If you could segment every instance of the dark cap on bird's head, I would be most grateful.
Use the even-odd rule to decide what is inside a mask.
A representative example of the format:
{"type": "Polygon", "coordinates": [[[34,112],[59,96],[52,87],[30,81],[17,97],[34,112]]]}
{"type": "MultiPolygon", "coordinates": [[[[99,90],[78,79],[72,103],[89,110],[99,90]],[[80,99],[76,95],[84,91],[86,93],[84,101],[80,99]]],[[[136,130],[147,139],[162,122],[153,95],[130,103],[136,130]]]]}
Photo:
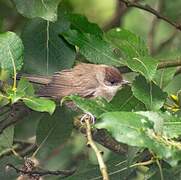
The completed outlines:
{"type": "Polygon", "coordinates": [[[129,82],[123,79],[122,75],[118,69],[113,67],[106,67],[105,70],[105,78],[104,80],[107,85],[111,85],[111,86],[115,85],[119,85],[128,84],[129,82]]]}

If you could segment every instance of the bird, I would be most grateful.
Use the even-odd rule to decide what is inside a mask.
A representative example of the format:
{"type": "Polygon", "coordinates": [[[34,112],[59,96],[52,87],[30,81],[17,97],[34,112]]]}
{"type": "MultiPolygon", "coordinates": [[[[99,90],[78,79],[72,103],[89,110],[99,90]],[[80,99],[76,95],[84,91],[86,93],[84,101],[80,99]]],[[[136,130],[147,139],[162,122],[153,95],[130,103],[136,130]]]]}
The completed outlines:
{"type": "Polygon", "coordinates": [[[38,92],[38,96],[44,97],[48,97],[60,100],[64,97],[69,95],[76,94],[84,98],[95,98],[100,96],[108,101],[112,100],[118,90],[124,85],[129,83],[128,81],[124,80],[122,75],[118,69],[112,66],[101,64],[78,63],[79,64],[70,69],[67,69],[54,73],[53,76],[24,76],[31,82],[36,83],[44,85],[38,92]]]}

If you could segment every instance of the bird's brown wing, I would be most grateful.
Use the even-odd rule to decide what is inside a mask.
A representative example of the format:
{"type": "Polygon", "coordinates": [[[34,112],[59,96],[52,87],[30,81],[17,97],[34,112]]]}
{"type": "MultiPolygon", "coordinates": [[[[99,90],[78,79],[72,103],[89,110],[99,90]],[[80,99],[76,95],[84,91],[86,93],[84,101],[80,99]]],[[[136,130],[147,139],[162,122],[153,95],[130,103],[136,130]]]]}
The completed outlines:
{"type": "Polygon", "coordinates": [[[76,68],[70,70],[66,70],[59,72],[55,73],[50,83],[41,89],[39,93],[40,96],[48,97],[52,97],[58,99],[59,99],[65,96],[73,94],[77,94],[83,97],[92,97],[97,88],[98,84],[96,77],[96,73],[95,75],[90,72],[90,68],[88,71],[85,66],[85,68],[84,68],[77,66],[76,67],[76,68]]]}

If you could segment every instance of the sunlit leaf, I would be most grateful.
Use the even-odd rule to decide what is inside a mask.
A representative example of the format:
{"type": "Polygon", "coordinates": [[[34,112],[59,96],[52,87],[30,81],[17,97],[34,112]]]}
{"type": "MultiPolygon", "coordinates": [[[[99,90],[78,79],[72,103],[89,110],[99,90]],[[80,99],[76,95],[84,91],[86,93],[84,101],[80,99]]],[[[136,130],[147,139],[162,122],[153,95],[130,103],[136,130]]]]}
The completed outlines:
{"type": "Polygon", "coordinates": [[[54,101],[44,98],[28,97],[24,98],[23,97],[23,102],[30,108],[33,110],[41,112],[50,112],[48,113],[53,114],[54,111],[56,106],[54,101]]]}
{"type": "Polygon", "coordinates": [[[26,96],[33,96],[34,94],[34,89],[32,84],[30,83],[29,82],[26,78],[21,78],[19,82],[18,81],[18,85],[16,91],[24,92],[26,96]]]}
{"type": "Polygon", "coordinates": [[[85,112],[89,112],[93,114],[93,115],[97,117],[103,113],[106,112],[111,111],[113,109],[109,103],[104,99],[100,98],[94,99],[86,99],[76,95],[72,95],[65,97],[63,100],[63,102],[68,100],[69,102],[70,100],[73,101],[76,105],[76,106],[85,112]]]}
{"type": "Polygon", "coordinates": [[[148,79],[150,80],[153,79],[154,75],[155,75],[158,61],[155,59],[149,56],[148,50],[146,45],[144,41],[138,36],[134,34],[129,31],[124,29],[116,28],[117,29],[113,29],[106,33],[106,38],[116,47],[120,50],[121,57],[123,58],[124,62],[124,64],[134,71],[140,73],[148,79]]]}
{"type": "Polygon", "coordinates": [[[31,2],[30,2],[26,0],[13,0],[19,13],[20,13],[24,16],[30,18],[40,17],[46,20],[51,21],[55,21],[57,18],[57,12],[58,4],[59,4],[61,0],[50,0],[52,1],[46,0],[31,0],[31,2]]]}
{"type": "Polygon", "coordinates": [[[164,158],[170,161],[171,165],[173,163],[179,162],[177,161],[181,159],[181,143],[174,141],[165,139],[165,138],[155,133],[154,128],[154,123],[151,121],[145,116],[132,112],[109,112],[101,115],[99,120],[95,125],[96,128],[103,128],[108,130],[109,132],[117,141],[128,144],[128,145],[141,147],[148,148],[157,154],[160,158],[164,158]]]}
{"type": "Polygon", "coordinates": [[[25,96],[25,92],[21,91],[11,90],[13,89],[8,89],[7,92],[7,96],[8,98],[11,102],[13,104],[20,100],[21,98],[25,96]]]}
{"type": "Polygon", "coordinates": [[[18,71],[22,68],[23,62],[23,45],[21,40],[15,33],[11,32],[0,33],[0,65],[1,69],[6,70],[11,74],[16,73],[13,71],[18,71]]]}

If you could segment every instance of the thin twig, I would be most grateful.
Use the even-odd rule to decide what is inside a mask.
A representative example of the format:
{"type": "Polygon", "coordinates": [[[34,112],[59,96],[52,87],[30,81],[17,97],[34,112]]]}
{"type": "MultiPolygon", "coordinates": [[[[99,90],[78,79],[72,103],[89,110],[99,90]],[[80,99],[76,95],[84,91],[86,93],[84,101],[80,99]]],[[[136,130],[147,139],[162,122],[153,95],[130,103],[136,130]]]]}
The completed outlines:
{"type": "MultiPolygon", "coordinates": [[[[160,19],[159,19],[154,16],[152,21],[150,30],[148,34],[148,44],[150,48],[150,52],[152,55],[155,50],[154,49],[154,39],[156,30],[157,24],[158,23],[160,19]]],[[[163,8],[164,2],[163,0],[159,0],[157,10],[160,14],[161,13],[163,8]]]]}
{"type": "MultiPolygon", "coordinates": [[[[123,168],[116,171],[112,172],[109,173],[110,176],[121,172],[127,170],[127,169],[141,166],[146,166],[154,163],[155,161],[156,160],[153,159],[143,162],[136,163],[129,166],[123,168]]],[[[101,178],[100,176],[92,179],[90,180],[97,180],[101,178]]]]}
{"type": "Polygon", "coordinates": [[[6,165],[16,170],[17,173],[21,173],[26,175],[30,175],[33,176],[31,175],[45,176],[50,175],[61,176],[65,177],[70,176],[76,171],[74,170],[63,170],[51,171],[47,170],[35,171],[28,171],[22,170],[18,168],[11,164],[8,164],[6,165]]]}
{"type": "Polygon", "coordinates": [[[147,4],[146,5],[142,5],[138,3],[127,1],[129,0],[119,0],[122,2],[128,7],[135,7],[146,11],[154,15],[158,18],[163,20],[174,27],[180,31],[181,31],[181,25],[176,23],[176,22],[171,21],[168,17],[162,15],[154,9],[147,4]]]}
{"type": "Polygon", "coordinates": [[[164,178],[162,168],[160,163],[158,159],[156,159],[156,162],[158,166],[160,173],[160,179],[163,180],[164,180],[164,178]]]}
{"type": "Polygon", "coordinates": [[[104,180],[109,180],[108,172],[107,171],[107,167],[105,163],[104,162],[101,151],[98,149],[94,142],[92,138],[91,128],[90,121],[89,119],[85,119],[86,128],[87,140],[88,140],[87,144],[91,146],[90,147],[94,150],[95,154],[96,154],[100,169],[103,179],[104,180]]]}
{"type": "Polygon", "coordinates": [[[162,62],[158,64],[158,69],[160,69],[172,67],[177,67],[181,66],[181,60],[178,60],[174,61],[170,61],[162,62]]]}
{"type": "MultiPolygon", "coordinates": [[[[172,61],[171,59],[170,61],[160,62],[157,67],[157,69],[160,69],[173,67],[177,67],[181,66],[181,60],[174,60],[172,61]]],[[[128,73],[132,72],[132,70],[126,66],[121,66],[123,67],[119,67],[120,72],[123,73],[128,73]]]]}

